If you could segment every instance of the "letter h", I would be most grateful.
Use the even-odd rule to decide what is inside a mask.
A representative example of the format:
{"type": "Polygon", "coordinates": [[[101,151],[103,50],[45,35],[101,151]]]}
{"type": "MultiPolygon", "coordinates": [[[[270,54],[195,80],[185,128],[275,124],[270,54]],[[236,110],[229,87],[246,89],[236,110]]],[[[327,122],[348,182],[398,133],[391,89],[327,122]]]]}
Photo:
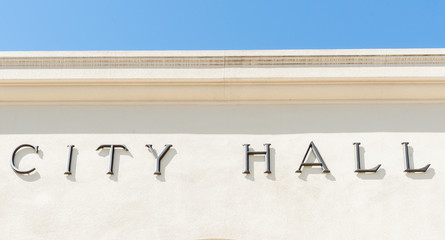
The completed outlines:
{"type": "Polygon", "coordinates": [[[244,170],[243,174],[250,174],[249,167],[249,156],[251,155],[264,154],[265,156],[266,167],[266,171],[263,173],[267,173],[267,174],[271,173],[270,166],[270,145],[272,145],[268,143],[264,144],[264,145],[266,149],[265,151],[250,151],[249,148],[250,144],[243,144],[245,151],[245,172],[244,170]]]}

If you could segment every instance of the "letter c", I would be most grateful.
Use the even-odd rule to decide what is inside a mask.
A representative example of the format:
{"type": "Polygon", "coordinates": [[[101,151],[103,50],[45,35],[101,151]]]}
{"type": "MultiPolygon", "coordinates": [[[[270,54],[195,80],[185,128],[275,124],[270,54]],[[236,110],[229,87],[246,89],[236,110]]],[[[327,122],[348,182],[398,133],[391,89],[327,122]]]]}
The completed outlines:
{"type": "Polygon", "coordinates": [[[37,154],[38,152],[38,146],[34,146],[29,144],[23,144],[19,146],[14,150],[14,151],[12,155],[11,161],[10,163],[11,167],[16,173],[23,174],[28,174],[34,171],[36,169],[34,168],[25,171],[19,170],[17,166],[15,166],[15,161],[14,163],[16,153],[21,149],[27,147],[32,148],[37,154]]]}

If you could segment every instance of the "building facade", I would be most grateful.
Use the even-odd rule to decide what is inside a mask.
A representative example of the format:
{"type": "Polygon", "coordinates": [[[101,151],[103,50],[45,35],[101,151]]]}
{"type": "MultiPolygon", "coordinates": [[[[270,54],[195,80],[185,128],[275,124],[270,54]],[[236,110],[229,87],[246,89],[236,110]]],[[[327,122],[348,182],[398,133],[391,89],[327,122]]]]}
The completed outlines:
{"type": "Polygon", "coordinates": [[[445,49],[399,49],[395,50],[325,50],[110,52],[0,52],[0,177],[0,234],[9,239],[298,239],[443,239],[445,188],[445,49]]]}

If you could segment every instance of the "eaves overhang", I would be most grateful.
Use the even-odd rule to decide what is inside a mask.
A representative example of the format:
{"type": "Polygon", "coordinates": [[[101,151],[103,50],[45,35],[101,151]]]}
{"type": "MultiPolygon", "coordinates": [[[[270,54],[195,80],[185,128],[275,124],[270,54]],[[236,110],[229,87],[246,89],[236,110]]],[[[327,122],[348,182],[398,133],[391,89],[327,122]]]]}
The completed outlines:
{"type": "Polygon", "coordinates": [[[114,51],[92,52],[0,52],[0,105],[6,105],[87,105],[206,104],[355,104],[378,103],[445,103],[445,49],[364,49],[360,50],[275,50],[253,51],[114,51]]]}

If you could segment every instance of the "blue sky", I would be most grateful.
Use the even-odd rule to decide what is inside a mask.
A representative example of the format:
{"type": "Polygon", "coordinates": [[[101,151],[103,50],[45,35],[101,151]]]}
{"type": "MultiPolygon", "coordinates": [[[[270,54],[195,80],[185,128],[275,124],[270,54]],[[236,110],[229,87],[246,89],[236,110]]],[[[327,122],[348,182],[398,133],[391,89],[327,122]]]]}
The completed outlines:
{"type": "Polygon", "coordinates": [[[225,1],[207,0],[172,0],[156,1],[116,0],[12,0],[0,1],[0,51],[97,50],[206,50],[269,49],[343,49],[366,48],[445,48],[445,1],[434,0],[412,1],[375,0],[371,1],[361,0],[292,0],[261,1],[229,0],[225,1]]]}

